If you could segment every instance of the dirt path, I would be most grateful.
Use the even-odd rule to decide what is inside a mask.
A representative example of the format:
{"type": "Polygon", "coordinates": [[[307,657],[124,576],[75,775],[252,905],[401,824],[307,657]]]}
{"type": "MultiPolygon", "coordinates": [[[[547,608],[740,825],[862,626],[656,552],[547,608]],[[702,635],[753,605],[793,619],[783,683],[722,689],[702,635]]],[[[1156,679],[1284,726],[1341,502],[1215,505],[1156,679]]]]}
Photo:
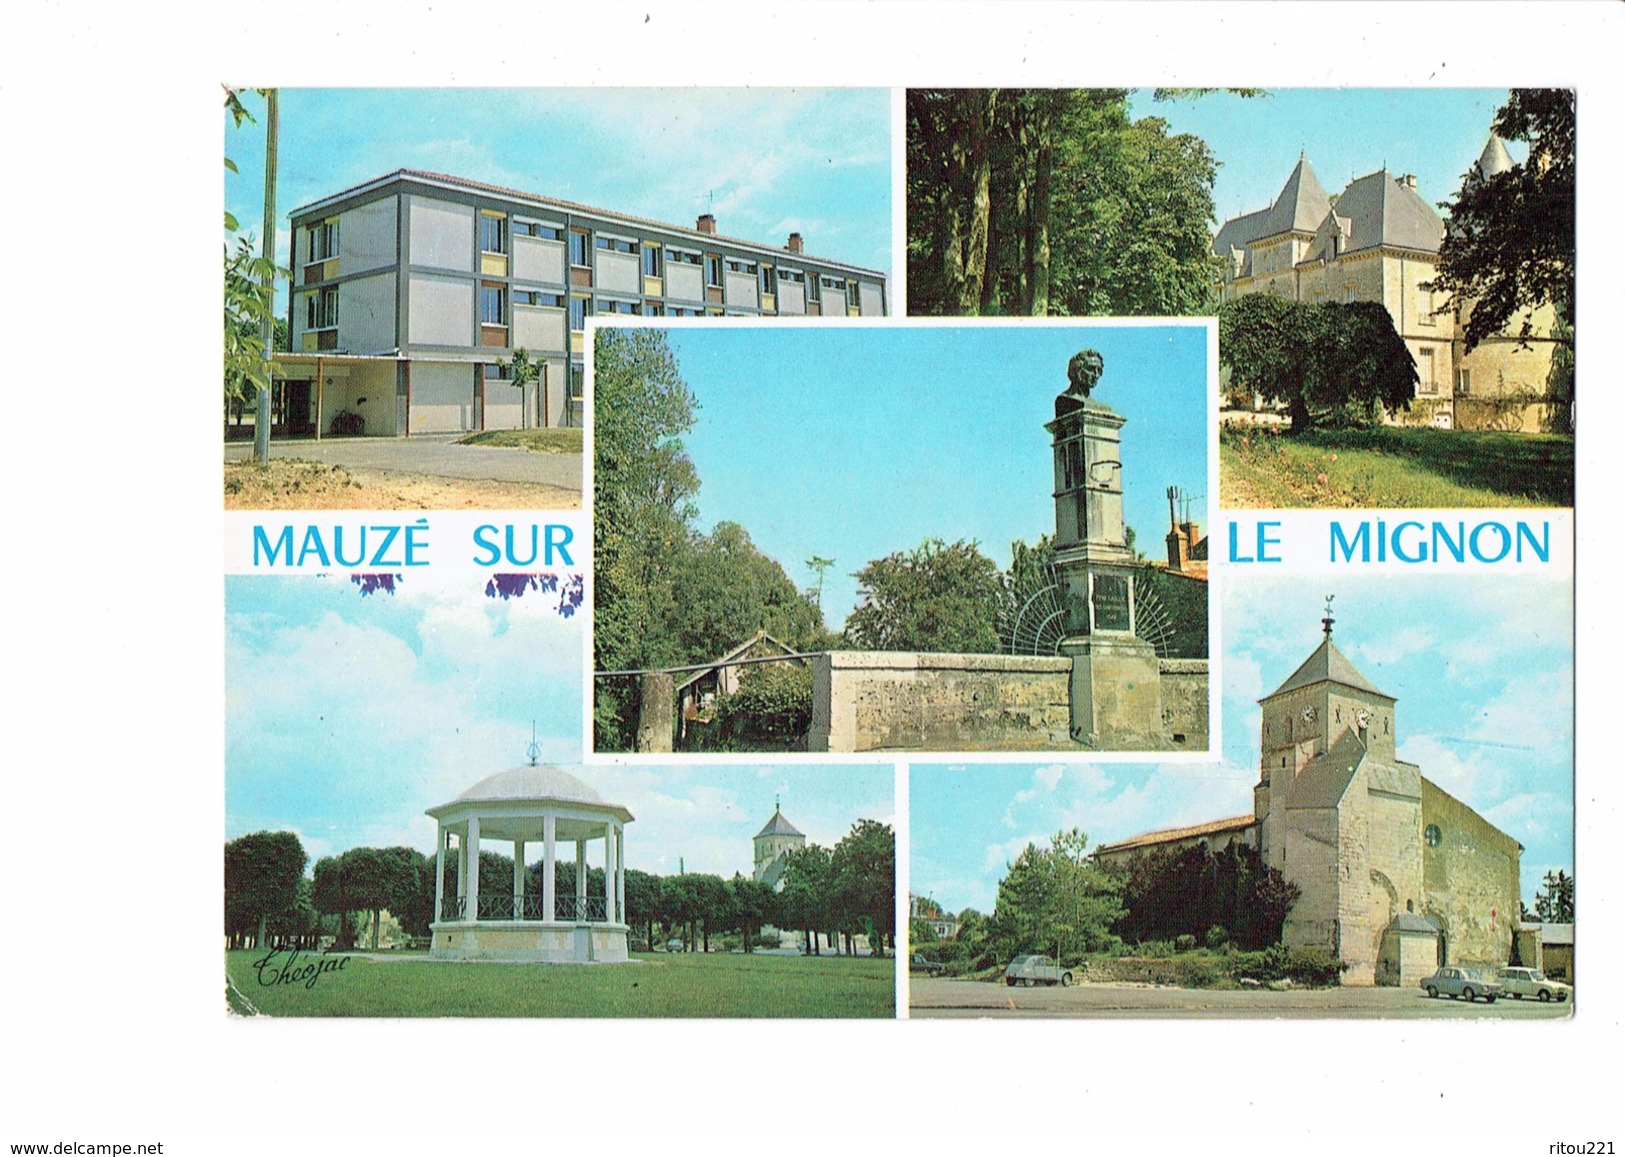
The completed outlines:
{"type": "Polygon", "coordinates": [[[276,459],[262,468],[244,462],[224,465],[224,505],[227,510],[310,509],[438,509],[533,509],[566,510],[581,508],[581,495],[576,491],[535,483],[461,479],[402,472],[355,469],[308,462],[276,459]]]}

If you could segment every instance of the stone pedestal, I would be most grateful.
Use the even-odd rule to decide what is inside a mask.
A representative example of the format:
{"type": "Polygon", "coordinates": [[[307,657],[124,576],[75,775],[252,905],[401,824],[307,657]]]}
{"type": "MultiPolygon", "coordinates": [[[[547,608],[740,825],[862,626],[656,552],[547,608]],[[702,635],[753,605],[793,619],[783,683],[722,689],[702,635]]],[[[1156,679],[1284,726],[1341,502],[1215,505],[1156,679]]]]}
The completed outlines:
{"type": "Polygon", "coordinates": [[[1074,742],[1105,750],[1156,750],[1167,746],[1164,734],[1159,661],[1150,643],[1128,634],[1113,634],[1071,637],[1060,644],[1060,653],[1070,659],[1071,733],[1074,742]]]}

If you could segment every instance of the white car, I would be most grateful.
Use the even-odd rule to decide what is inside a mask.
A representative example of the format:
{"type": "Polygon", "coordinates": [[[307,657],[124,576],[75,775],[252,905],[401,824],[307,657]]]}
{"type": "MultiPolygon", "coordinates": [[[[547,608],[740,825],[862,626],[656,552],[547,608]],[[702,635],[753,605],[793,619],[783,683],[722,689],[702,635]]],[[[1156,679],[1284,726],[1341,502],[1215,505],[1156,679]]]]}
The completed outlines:
{"type": "Polygon", "coordinates": [[[1502,986],[1504,995],[1520,999],[1528,995],[1546,1003],[1553,1000],[1561,1002],[1568,999],[1572,990],[1568,984],[1548,979],[1541,970],[1522,967],[1507,967],[1498,970],[1497,981],[1502,986]]]}

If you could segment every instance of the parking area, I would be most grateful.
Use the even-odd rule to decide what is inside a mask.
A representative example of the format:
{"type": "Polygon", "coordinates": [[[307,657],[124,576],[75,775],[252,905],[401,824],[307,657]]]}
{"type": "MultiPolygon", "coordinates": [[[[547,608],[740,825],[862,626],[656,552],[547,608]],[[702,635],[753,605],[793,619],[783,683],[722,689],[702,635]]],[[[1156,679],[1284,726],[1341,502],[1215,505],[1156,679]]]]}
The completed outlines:
{"type": "Polygon", "coordinates": [[[909,979],[909,1017],[917,1019],[978,1017],[1196,1018],[1491,1019],[1516,1020],[1558,1020],[1572,1015],[1572,1004],[1503,999],[1492,1003],[1430,998],[1418,988],[1343,988],[1286,990],[1201,990],[1146,985],[1081,983],[1070,987],[1008,987],[1001,982],[916,978],[909,979]]]}
{"type": "MultiPolygon", "coordinates": [[[[511,447],[467,446],[454,444],[458,435],[422,435],[409,438],[350,438],[274,441],[271,446],[272,458],[298,459],[383,474],[501,482],[548,486],[581,493],[582,485],[582,455],[538,453],[511,447]]],[[[231,442],[224,446],[224,462],[248,461],[253,447],[248,443],[231,442]]]]}

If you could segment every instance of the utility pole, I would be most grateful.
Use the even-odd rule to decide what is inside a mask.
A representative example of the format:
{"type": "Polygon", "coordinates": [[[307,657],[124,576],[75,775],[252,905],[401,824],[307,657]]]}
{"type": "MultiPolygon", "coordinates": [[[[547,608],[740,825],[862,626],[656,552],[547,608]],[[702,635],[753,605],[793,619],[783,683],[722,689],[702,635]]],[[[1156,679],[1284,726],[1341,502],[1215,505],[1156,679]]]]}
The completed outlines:
{"type": "Polygon", "coordinates": [[[261,323],[264,366],[263,380],[256,385],[256,408],[254,462],[264,465],[269,461],[269,437],[271,421],[271,401],[270,388],[272,369],[274,328],[274,309],[276,193],[278,122],[278,94],[276,88],[266,89],[267,116],[264,186],[264,206],[261,245],[264,262],[263,285],[265,311],[261,323]]]}

